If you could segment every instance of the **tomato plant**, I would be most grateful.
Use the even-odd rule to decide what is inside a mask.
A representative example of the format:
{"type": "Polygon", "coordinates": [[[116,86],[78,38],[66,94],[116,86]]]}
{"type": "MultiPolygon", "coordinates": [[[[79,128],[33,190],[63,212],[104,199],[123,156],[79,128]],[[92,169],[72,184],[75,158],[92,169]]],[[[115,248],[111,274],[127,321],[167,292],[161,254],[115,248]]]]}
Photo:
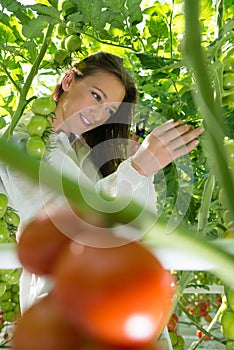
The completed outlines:
{"type": "MultiPolygon", "coordinates": [[[[172,284],[174,280],[168,271],[164,270],[158,260],[143,246],[135,242],[129,243],[127,241],[120,246],[109,248],[97,248],[83,245],[73,242],[66,246],[61,254],[55,267],[55,282],[54,295],[64,315],[67,315],[78,328],[82,327],[87,333],[100,340],[118,345],[131,345],[145,343],[160,335],[169,318],[174,306],[175,288],[172,284]]],[[[93,242],[98,239],[93,234],[93,242]]]]}

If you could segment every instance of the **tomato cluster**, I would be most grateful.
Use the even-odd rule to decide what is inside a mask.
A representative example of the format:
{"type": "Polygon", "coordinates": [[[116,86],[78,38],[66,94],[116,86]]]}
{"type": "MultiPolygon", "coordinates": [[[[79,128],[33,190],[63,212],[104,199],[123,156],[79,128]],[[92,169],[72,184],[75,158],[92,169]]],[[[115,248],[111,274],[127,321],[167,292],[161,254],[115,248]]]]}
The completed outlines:
{"type": "MultiPolygon", "coordinates": [[[[5,339],[8,337],[7,326],[16,320],[20,313],[19,300],[19,280],[21,273],[21,269],[4,269],[0,271],[0,333],[4,332],[2,338],[5,339]]],[[[19,225],[20,221],[20,217],[14,209],[8,205],[8,197],[4,193],[0,193],[0,244],[11,243],[15,243],[16,239],[15,235],[19,225]]]]}
{"type": "Polygon", "coordinates": [[[175,313],[173,313],[170,318],[168,322],[167,326],[169,333],[170,338],[173,349],[174,350],[183,350],[185,345],[185,341],[182,335],[178,334],[178,328],[179,318],[177,314],[175,313]]]}
{"type": "MultiPolygon", "coordinates": [[[[81,27],[79,23],[75,23],[70,20],[66,21],[68,22],[65,21],[58,24],[57,23],[56,30],[56,36],[57,36],[62,39],[61,46],[54,54],[54,60],[53,64],[56,68],[66,66],[70,63],[71,63],[71,54],[81,50],[82,42],[82,40],[80,32],[81,27]]],[[[66,15],[64,12],[65,18],[66,20],[66,15]]]]}
{"type": "Polygon", "coordinates": [[[8,204],[8,198],[4,193],[0,193],[0,244],[5,243],[12,243],[16,242],[15,234],[18,228],[18,226],[20,222],[20,218],[16,211],[10,206],[8,204]]]}
{"type": "Polygon", "coordinates": [[[157,258],[145,247],[141,243],[128,241],[120,237],[114,235],[110,229],[98,228],[84,223],[77,215],[74,220],[74,213],[62,207],[51,212],[41,213],[26,226],[21,235],[18,246],[18,255],[21,262],[26,269],[39,275],[50,275],[54,282],[52,289],[47,296],[31,306],[18,321],[14,333],[12,345],[14,350],[28,349],[59,350],[86,350],[90,349],[117,350],[123,349],[147,350],[160,349],[157,340],[167,324],[174,307],[176,290],[173,276],[163,268],[157,258]],[[83,244],[85,238],[91,244],[83,244]]]}
{"type": "Polygon", "coordinates": [[[27,125],[27,132],[29,136],[26,141],[26,152],[37,159],[41,159],[45,153],[46,149],[47,142],[51,133],[51,128],[52,130],[51,124],[48,118],[53,116],[54,110],[55,112],[56,105],[55,101],[49,96],[46,96],[35,99],[32,104],[31,109],[33,115],[27,125]]]}
{"type": "Polygon", "coordinates": [[[210,312],[211,303],[209,299],[204,297],[203,295],[199,295],[199,299],[198,300],[194,299],[190,301],[192,302],[186,306],[187,311],[190,313],[199,320],[202,318],[204,318],[207,323],[211,322],[212,318],[209,312],[210,312]]]}

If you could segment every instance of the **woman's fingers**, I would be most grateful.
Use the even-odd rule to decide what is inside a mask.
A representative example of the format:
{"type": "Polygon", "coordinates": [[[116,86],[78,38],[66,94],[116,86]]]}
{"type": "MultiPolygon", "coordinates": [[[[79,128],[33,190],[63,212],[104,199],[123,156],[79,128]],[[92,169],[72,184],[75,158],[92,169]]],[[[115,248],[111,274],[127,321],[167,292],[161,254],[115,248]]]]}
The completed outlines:
{"type": "Polygon", "coordinates": [[[199,142],[197,138],[202,134],[204,128],[195,128],[191,125],[187,125],[181,120],[174,122],[171,120],[156,128],[148,135],[132,158],[132,164],[141,174],[148,175],[154,174],[179,157],[188,153],[197,146],[199,142]]]}

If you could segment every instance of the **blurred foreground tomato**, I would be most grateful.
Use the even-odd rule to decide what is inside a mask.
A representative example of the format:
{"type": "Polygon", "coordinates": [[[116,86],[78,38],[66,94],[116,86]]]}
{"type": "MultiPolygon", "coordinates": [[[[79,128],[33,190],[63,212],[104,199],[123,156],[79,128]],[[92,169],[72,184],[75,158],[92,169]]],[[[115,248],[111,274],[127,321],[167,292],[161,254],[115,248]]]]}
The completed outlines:
{"type": "Polygon", "coordinates": [[[18,257],[21,263],[27,270],[38,275],[46,275],[51,274],[53,266],[56,262],[57,257],[66,244],[73,240],[87,244],[95,244],[103,246],[104,245],[117,245],[121,243],[121,239],[115,239],[110,230],[106,234],[104,218],[98,216],[92,215],[92,218],[86,219],[83,214],[82,218],[69,206],[65,206],[58,207],[50,207],[46,208],[46,211],[41,212],[28,223],[23,230],[20,237],[17,248],[18,257]],[[96,239],[94,242],[93,238],[95,234],[96,239]]]}
{"type": "Polygon", "coordinates": [[[40,275],[45,275],[49,274],[56,257],[64,246],[70,242],[69,238],[62,232],[60,230],[56,225],[58,218],[66,220],[67,218],[67,211],[57,210],[49,216],[48,216],[47,212],[40,212],[23,230],[18,243],[17,250],[18,256],[21,263],[28,271],[40,275]]]}
{"type": "Polygon", "coordinates": [[[80,335],[67,320],[62,317],[59,313],[52,297],[49,295],[33,305],[28,309],[18,321],[15,327],[11,347],[14,350],[74,350],[79,349],[80,339],[80,335]]]}
{"type": "MultiPolygon", "coordinates": [[[[160,336],[170,317],[174,307],[175,291],[174,280],[171,274],[163,268],[155,256],[140,243],[124,241],[121,237],[121,246],[107,248],[98,248],[87,246],[72,242],[65,246],[56,263],[54,273],[55,284],[53,292],[59,307],[63,314],[71,320],[77,329],[81,329],[92,338],[109,344],[136,347],[146,343],[160,336]]],[[[98,239],[93,236],[93,242],[98,239]]]]}

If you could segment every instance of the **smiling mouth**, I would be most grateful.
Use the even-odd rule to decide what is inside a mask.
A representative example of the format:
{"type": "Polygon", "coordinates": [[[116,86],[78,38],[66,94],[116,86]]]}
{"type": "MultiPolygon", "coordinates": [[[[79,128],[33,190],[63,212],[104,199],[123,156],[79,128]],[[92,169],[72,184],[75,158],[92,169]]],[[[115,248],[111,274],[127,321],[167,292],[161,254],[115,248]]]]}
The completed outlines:
{"type": "Polygon", "coordinates": [[[84,115],[80,113],[80,117],[82,121],[85,125],[86,126],[88,127],[92,125],[92,124],[84,115]]]}

